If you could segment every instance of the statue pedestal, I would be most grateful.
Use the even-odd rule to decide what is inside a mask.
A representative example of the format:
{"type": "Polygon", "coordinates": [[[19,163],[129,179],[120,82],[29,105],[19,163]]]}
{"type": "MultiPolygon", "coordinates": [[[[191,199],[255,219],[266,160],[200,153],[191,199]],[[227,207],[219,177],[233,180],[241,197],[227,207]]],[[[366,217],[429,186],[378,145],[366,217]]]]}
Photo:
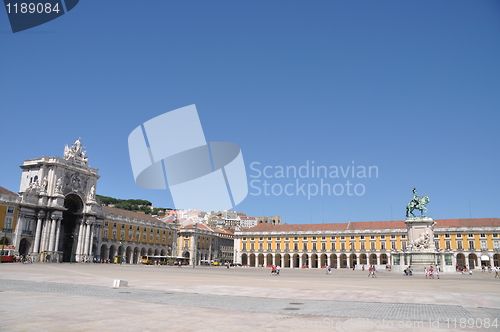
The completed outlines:
{"type": "Polygon", "coordinates": [[[434,227],[435,223],[432,218],[423,216],[421,217],[408,217],[405,222],[407,226],[408,234],[408,242],[407,249],[408,251],[407,262],[412,268],[415,273],[422,273],[425,267],[429,268],[431,265],[436,266],[438,259],[438,254],[436,253],[434,241],[434,227]]]}
{"type": "Polygon", "coordinates": [[[434,227],[435,223],[433,219],[429,217],[408,217],[405,222],[407,226],[408,236],[408,243],[407,247],[410,252],[422,251],[431,252],[435,253],[434,234],[434,227]]]}
{"type": "MultiPolygon", "coordinates": [[[[424,267],[430,268],[428,267],[431,265],[435,266],[437,262],[437,258],[435,253],[431,252],[411,252],[410,255],[410,265],[415,268],[421,268],[422,272],[424,267]]],[[[414,269],[415,273],[417,271],[414,269]]]]}

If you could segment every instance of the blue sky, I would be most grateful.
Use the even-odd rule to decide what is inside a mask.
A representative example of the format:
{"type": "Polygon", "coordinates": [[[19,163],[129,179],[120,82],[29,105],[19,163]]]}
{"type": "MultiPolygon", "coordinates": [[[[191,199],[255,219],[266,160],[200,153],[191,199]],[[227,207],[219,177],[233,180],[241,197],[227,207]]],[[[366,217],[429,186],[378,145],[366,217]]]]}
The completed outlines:
{"type": "MultiPolygon", "coordinates": [[[[361,184],[365,190],[364,195],[318,195],[309,199],[303,195],[255,195],[256,188],[234,209],[255,216],[280,214],[287,223],[313,223],[404,219],[405,204],[411,199],[411,188],[417,187],[419,194],[431,196],[428,215],[438,219],[480,217],[499,217],[500,187],[499,165],[500,75],[500,3],[496,1],[357,1],[161,1],[80,1],[72,11],[55,20],[24,32],[12,34],[5,11],[0,11],[0,35],[2,55],[0,66],[0,90],[3,127],[0,133],[0,185],[18,192],[23,160],[43,156],[62,156],[64,147],[81,137],[91,166],[99,169],[98,194],[115,197],[148,199],[156,206],[171,207],[172,199],[168,191],[142,189],[135,185],[128,154],[127,137],[133,129],[153,117],[187,105],[196,104],[207,141],[233,142],[241,147],[249,176],[257,174],[249,168],[254,161],[261,166],[302,166],[308,162],[328,166],[377,166],[378,177],[349,179],[354,184],[361,184]]],[[[269,178],[268,182],[282,187],[297,180],[269,178]]],[[[323,179],[331,185],[345,185],[347,178],[323,179]]],[[[319,183],[319,179],[300,179],[306,183],[319,183]]]]}

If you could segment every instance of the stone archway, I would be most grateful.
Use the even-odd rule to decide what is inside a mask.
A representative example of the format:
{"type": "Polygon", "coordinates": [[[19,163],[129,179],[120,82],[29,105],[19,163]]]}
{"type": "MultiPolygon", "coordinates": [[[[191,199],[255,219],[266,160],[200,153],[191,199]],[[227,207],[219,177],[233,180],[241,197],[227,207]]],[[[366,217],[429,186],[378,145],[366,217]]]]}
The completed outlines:
{"type": "Polygon", "coordinates": [[[30,241],[26,238],[22,238],[19,245],[19,254],[23,256],[28,255],[30,247],[30,241]]]}
{"type": "Polygon", "coordinates": [[[103,262],[109,257],[109,250],[106,244],[102,244],[104,245],[101,245],[100,253],[100,257],[103,262]]]}
{"type": "Polygon", "coordinates": [[[241,259],[241,263],[244,267],[244,265],[248,265],[248,258],[247,254],[242,254],[241,259]]]}
{"type": "Polygon", "coordinates": [[[466,263],[465,256],[463,253],[458,253],[456,257],[456,259],[458,267],[465,267],[466,263]]]}
{"type": "Polygon", "coordinates": [[[255,254],[250,254],[250,258],[249,263],[250,266],[255,267],[256,265],[256,258],[255,254]]]}
{"type": "Polygon", "coordinates": [[[114,258],[117,254],[117,250],[115,246],[116,245],[111,245],[111,246],[109,250],[109,256],[106,258],[108,258],[110,263],[114,263],[114,258]]]}
{"type": "Polygon", "coordinates": [[[318,268],[318,258],[317,254],[312,254],[311,257],[311,267],[314,268],[318,268]]]}
{"type": "Polygon", "coordinates": [[[384,265],[388,264],[389,261],[388,258],[387,254],[381,254],[380,257],[380,264],[384,265]]]}
{"type": "Polygon", "coordinates": [[[258,262],[257,262],[259,267],[263,267],[264,265],[264,256],[263,254],[259,254],[257,258],[258,258],[258,262]]]}
{"type": "Polygon", "coordinates": [[[377,258],[376,254],[371,254],[369,258],[370,262],[369,264],[372,265],[377,265],[377,258]]]}
{"type": "Polygon", "coordinates": [[[338,263],[337,256],[336,254],[331,254],[330,257],[330,266],[334,268],[337,268],[338,267],[338,263]]]}
{"type": "Polygon", "coordinates": [[[309,255],[307,254],[303,254],[301,258],[302,258],[301,265],[301,267],[309,267],[309,255]]]}
{"type": "Polygon", "coordinates": [[[281,254],[276,254],[275,257],[275,265],[280,266],[281,268],[282,264],[281,254]]]}
{"type": "Polygon", "coordinates": [[[138,264],[140,263],[139,250],[139,248],[137,247],[135,247],[133,253],[133,261],[130,263],[138,264]]]}
{"type": "Polygon", "coordinates": [[[328,264],[328,256],[326,254],[322,254],[320,257],[320,264],[322,268],[327,266],[328,264]]]}
{"type": "Polygon", "coordinates": [[[365,265],[369,264],[368,263],[367,259],[367,255],[365,254],[361,254],[360,257],[360,264],[365,265]]]}
{"type": "Polygon", "coordinates": [[[126,249],[125,255],[126,263],[132,264],[133,250],[131,246],[128,246],[126,249]]]}
{"type": "Polygon", "coordinates": [[[356,254],[351,254],[349,258],[349,266],[352,268],[356,266],[357,264],[357,258],[356,254]]]}
{"type": "Polygon", "coordinates": [[[273,258],[272,254],[267,254],[266,257],[266,266],[274,265],[273,264],[273,258]]]}
{"type": "Polygon", "coordinates": [[[290,259],[290,254],[285,254],[284,257],[284,267],[290,268],[289,267],[291,266],[290,262],[291,264],[290,259]]]}
{"type": "Polygon", "coordinates": [[[77,230],[77,221],[82,219],[83,202],[79,195],[74,194],[70,194],[65,197],[64,206],[66,209],[63,213],[63,218],[60,225],[60,234],[58,250],[63,252],[62,262],[68,262],[75,261],[78,228],[77,230]]]}
{"type": "Polygon", "coordinates": [[[298,254],[294,254],[293,257],[293,267],[296,268],[300,267],[299,256],[298,254]]]}
{"type": "Polygon", "coordinates": [[[345,254],[341,254],[340,257],[340,268],[347,268],[347,255],[345,254]]]}
{"type": "Polygon", "coordinates": [[[468,260],[469,262],[469,268],[470,270],[475,269],[475,268],[477,264],[477,255],[475,254],[469,254],[468,260]]]}
{"type": "Polygon", "coordinates": [[[92,249],[90,254],[93,255],[94,259],[94,262],[96,262],[99,257],[100,259],[100,252],[97,251],[97,244],[95,243],[92,244],[92,249]]]}

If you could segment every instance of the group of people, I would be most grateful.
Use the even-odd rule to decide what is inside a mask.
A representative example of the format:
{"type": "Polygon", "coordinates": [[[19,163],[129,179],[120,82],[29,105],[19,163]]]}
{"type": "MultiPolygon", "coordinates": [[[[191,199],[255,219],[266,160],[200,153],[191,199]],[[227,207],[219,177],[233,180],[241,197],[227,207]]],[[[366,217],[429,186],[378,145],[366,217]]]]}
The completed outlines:
{"type": "MultiPolygon", "coordinates": [[[[485,266],[483,264],[482,269],[482,273],[487,273],[485,272],[492,273],[492,269],[491,265],[485,266]]],[[[497,268],[499,267],[495,267],[495,271],[497,268]]]]}
{"type": "Polygon", "coordinates": [[[495,266],[494,269],[489,265],[487,267],[483,265],[482,268],[482,273],[486,273],[486,270],[489,273],[495,272],[495,274],[494,278],[497,278],[497,276],[500,280],[500,268],[499,266],[495,266]]]}
{"type": "Polygon", "coordinates": [[[434,275],[435,277],[436,275],[437,279],[440,279],[440,268],[441,267],[437,266],[435,268],[431,265],[428,270],[427,267],[424,267],[424,272],[425,278],[434,279],[434,275]]]}
{"type": "Polygon", "coordinates": [[[403,271],[405,276],[413,276],[413,268],[412,270],[411,266],[409,266],[403,271]]]}
{"type": "Polygon", "coordinates": [[[369,272],[368,277],[377,278],[376,273],[376,267],[374,265],[370,265],[369,270],[368,268],[369,272]]]}
{"type": "Polygon", "coordinates": [[[273,276],[273,275],[278,276],[279,276],[281,267],[278,265],[272,265],[271,267],[271,271],[270,275],[273,276]]]}
{"type": "Polygon", "coordinates": [[[472,274],[472,271],[467,267],[469,266],[459,266],[457,263],[456,268],[456,272],[461,272],[463,274],[467,272],[470,274],[472,274]]]}
{"type": "Polygon", "coordinates": [[[18,262],[25,263],[25,264],[34,263],[35,257],[34,257],[30,255],[14,255],[13,260],[14,262],[18,262]]]}

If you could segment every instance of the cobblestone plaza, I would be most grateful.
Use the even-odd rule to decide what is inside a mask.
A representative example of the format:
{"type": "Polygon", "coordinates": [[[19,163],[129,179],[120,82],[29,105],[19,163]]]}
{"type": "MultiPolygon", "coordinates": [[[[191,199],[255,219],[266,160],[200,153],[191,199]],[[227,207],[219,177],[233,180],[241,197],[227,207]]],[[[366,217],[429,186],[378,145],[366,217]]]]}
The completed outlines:
{"type": "Polygon", "coordinates": [[[343,269],[335,270],[328,276],[323,269],[283,269],[280,276],[270,276],[268,268],[187,267],[183,268],[127,265],[75,264],[1,264],[0,289],[3,305],[0,313],[2,317],[2,331],[271,331],[285,331],[298,329],[349,331],[422,330],[444,331],[473,330],[498,330],[494,323],[500,316],[500,279],[489,273],[476,272],[472,275],[456,273],[443,273],[440,279],[428,280],[421,272],[407,278],[398,272],[380,271],[377,278],[367,278],[367,272],[343,269]],[[128,287],[112,288],[114,278],[128,281],[128,287]]]}

